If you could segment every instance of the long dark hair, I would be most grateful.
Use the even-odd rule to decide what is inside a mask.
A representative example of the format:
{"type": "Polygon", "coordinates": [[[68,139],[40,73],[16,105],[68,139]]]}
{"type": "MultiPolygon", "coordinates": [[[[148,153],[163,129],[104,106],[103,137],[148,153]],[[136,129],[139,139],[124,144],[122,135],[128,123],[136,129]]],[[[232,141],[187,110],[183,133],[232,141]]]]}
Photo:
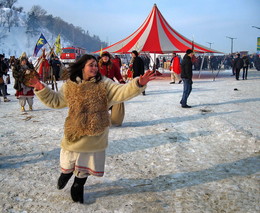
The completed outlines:
{"type": "MultiPolygon", "coordinates": [[[[76,78],[79,77],[82,79],[83,79],[83,76],[82,71],[85,66],[85,65],[89,60],[94,59],[97,63],[97,59],[92,55],[86,54],[82,56],[82,57],[69,67],[69,73],[70,77],[69,77],[71,81],[76,82],[76,78]]],[[[102,78],[102,77],[99,71],[98,70],[96,77],[95,75],[96,83],[103,79],[102,78]]]]}

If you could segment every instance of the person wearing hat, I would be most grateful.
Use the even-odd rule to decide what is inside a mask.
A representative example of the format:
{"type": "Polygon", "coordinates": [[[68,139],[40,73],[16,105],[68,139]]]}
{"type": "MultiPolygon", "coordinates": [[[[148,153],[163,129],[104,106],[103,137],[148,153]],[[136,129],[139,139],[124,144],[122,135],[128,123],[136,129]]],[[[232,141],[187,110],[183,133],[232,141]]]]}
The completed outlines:
{"type": "MultiPolygon", "coordinates": [[[[121,84],[125,84],[125,82],[120,72],[120,70],[118,66],[112,62],[111,58],[111,54],[108,52],[106,51],[102,53],[98,63],[99,70],[102,75],[107,77],[114,81],[115,81],[115,79],[121,84]]],[[[124,118],[125,113],[125,109],[123,101],[122,103],[116,104],[111,107],[111,121],[112,125],[117,126],[121,126],[124,118]]]]}
{"type": "Polygon", "coordinates": [[[22,112],[25,112],[25,106],[27,102],[29,106],[29,110],[31,111],[33,110],[33,106],[34,100],[33,102],[34,97],[34,93],[33,88],[26,85],[25,84],[24,80],[27,73],[32,68],[28,61],[29,60],[25,57],[22,57],[15,66],[14,66],[12,71],[14,79],[15,79],[14,88],[16,91],[15,97],[19,100],[19,102],[21,109],[22,112]]]}
{"type": "Polygon", "coordinates": [[[183,93],[182,98],[180,102],[182,108],[191,108],[191,106],[187,105],[187,100],[192,90],[192,85],[193,83],[192,78],[193,74],[192,69],[192,57],[194,53],[193,52],[191,49],[187,49],[181,64],[182,73],[181,71],[181,77],[183,81],[183,93]]]}

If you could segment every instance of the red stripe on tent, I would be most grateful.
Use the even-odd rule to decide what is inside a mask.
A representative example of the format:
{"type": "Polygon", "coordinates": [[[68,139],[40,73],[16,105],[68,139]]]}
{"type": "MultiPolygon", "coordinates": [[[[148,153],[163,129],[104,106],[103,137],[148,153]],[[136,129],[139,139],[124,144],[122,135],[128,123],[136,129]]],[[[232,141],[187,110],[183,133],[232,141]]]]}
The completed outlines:
{"type": "Polygon", "coordinates": [[[152,21],[152,26],[150,32],[144,45],[142,51],[148,51],[159,52],[157,53],[162,52],[160,45],[158,33],[157,21],[156,16],[157,14],[155,9],[154,7],[153,12],[154,17],[152,21]]]}

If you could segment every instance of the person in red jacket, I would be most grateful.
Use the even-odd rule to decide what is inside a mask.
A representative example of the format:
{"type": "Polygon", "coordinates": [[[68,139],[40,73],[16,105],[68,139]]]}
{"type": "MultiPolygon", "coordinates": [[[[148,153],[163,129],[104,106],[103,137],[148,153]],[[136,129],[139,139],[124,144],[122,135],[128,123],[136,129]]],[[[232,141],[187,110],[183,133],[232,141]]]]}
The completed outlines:
{"type": "MultiPolygon", "coordinates": [[[[106,51],[107,52],[103,52],[100,59],[98,63],[99,70],[102,75],[107,77],[115,81],[115,79],[121,84],[125,84],[125,82],[120,72],[120,68],[114,63],[112,62],[110,53],[106,51]]],[[[113,105],[111,108],[111,121],[112,125],[117,126],[121,126],[124,118],[125,112],[124,103],[118,103],[120,104],[113,105]]]]}
{"type": "Polygon", "coordinates": [[[170,84],[174,84],[176,80],[177,82],[178,80],[179,85],[182,81],[180,77],[181,71],[181,69],[180,60],[176,53],[173,52],[173,57],[171,63],[170,72],[171,70],[171,80],[170,84]]]}

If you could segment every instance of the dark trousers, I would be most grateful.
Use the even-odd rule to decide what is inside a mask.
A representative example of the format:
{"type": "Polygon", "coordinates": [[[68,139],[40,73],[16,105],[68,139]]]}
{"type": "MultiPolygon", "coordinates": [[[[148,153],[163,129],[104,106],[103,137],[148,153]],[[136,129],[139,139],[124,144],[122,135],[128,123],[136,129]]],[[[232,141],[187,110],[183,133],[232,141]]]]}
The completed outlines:
{"type": "Polygon", "coordinates": [[[2,95],[5,99],[6,96],[5,85],[3,82],[1,85],[0,83],[0,87],[1,97],[2,95]]]}
{"type": "Polygon", "coordinates": [[[242,78],[243,76],[243,80],[246,79],[247,79],[248,69],[248,65],[247,67],[243,67],[243,75],[242,78]]]}
{"type": "Polygon", "coordinates": [[[191,79],[188,79],[182,78],[183,82],[183,93],[182,97],[181,102],[180,102],[182,106],[188,105],[187,104],[187,100],[192,90],[192,83],[193,83],[191,79]]]}
{"type": "Polygon", "coordinates": [[[235,75],[236,73],[236,79],[239,80],[240,73],[240,69],[238,68],[235,69],[236,71],[235,75]]]}

